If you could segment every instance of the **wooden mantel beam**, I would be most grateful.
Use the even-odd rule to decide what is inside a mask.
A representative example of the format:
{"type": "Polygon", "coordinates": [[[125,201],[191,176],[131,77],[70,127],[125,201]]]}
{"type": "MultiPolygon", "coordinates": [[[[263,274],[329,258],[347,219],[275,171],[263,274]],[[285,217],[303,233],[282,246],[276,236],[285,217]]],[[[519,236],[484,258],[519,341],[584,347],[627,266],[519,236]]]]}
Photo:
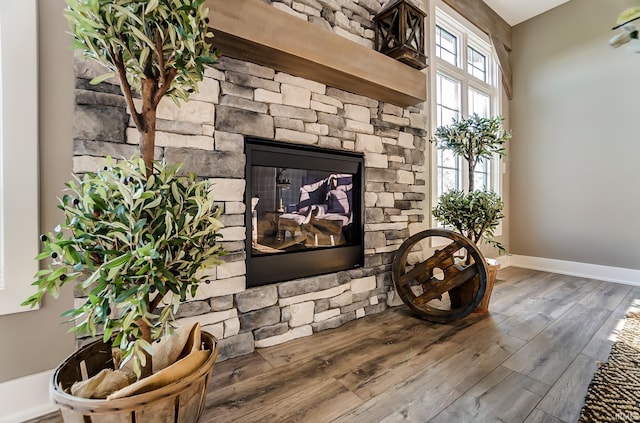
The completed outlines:
{"type": "Polygon", "coordinates": [[[426,77],[424,73],[386,56],[315,25],[292,16],[258,0],[207,0],[211,28],[215,35],[214,45],[223,55],[267,66],[277,70],[403,107],[414,105],[426,101],[426,77]]]}

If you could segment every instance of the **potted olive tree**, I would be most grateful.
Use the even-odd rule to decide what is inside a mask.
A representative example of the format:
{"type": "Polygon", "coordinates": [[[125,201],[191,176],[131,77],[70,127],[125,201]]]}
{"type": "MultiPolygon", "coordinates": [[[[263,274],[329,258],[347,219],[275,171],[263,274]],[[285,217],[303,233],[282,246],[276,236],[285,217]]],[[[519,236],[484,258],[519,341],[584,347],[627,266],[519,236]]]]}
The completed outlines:
{"type": "MultiPolygon", "coordinates": [[[[477,244],[486,243],[493,246],[501,252],[505,249],[494,237],[494,232],[503,217],[504,203],[498,194],[489,190],[475,188],[475,169],[481,160],[490,160],[496,155],[503,157],[506,151],[505,144],[512,135],[502,127],[504,117],[483,118],[475,114],[468,118],[455,121],[450,125],[437,128],[432,141],[440,148],[449,149],[456,155],[464,159],[468,167],[468,190],[452,190],[441,195],[436,205],[431,212],[437,221],[457,231],[477,244]]],[[[487,311],[492,289],[499,266],[496,261],[488,261],[489,269],[486,291],[483,300],[476,311],[487,311]]],[[[474,286],[463,286],[450,292],[452,307],[469,300],[468,296],[474,294],[474,286]]]]}
{"type": "MultiPolygon", "coordinates": [[[[160,394],[145,393],[145,398],[75,400],[67,391],[68,385],[81,374],[78,363],[85,360],[90,377],[103,367],[113,366],[110,353],[104,355],[105,345],[118,347],[123,365],[129,365],[138,381],[153,375],[152,352],[156,342],[174,332],[174,315],[180,302],[195,294],[199,284],[198,269],[220,263],[218,257],[225,253],[219,243],[220,211],[215,204],[208,182],[177,175],[179,167],[154,161],[156,110],[162,98],[166,95],[175,101],[186,100],[202,79],[206,65],[215,63],[217,56],[210,44],[209,19],[204,0],[67,0],[66,16],[74,39],[74,47],[82,50],[86,56],[104,65],[109,71],[91,82],[96,84],[116,75],[140,137],[140,158],[117,161],[108,158],[105,167],[68,183],[59,207],[66,218],[53,232],[42,236],[43,251],[36,259],[49,259],[48,265],[36,274],[37,292],[25,301],[25,305],[36,305],[47,292],[56,297],[61,286],[73,282],[86,296],[86,300],[66,314],[75,322],[75,330],[94,336],[101,331],[103,339],[90,349],[83,348],[68,359],[54,375],[52,394],[55,402],[69,409],[73,419],[87,418],[92,413],[133,413],[136,421],[157,421],[158,415],[148,409],[158,400],[163,411],[187,414],[186,421],[197,419],[202,411],[204,394],[189,394],[191,398],[199,397],[200,401],[176,400],[181,394],[175,384],[160,394]],[[133,99],[139,93],[142,106],[137,110],[133,99]],[[104,356],[103,362],[96,362],[97,356],[104,356]]],[[[203,332],[202,337],[210,350],[204,366],[197,366],[198,381],[188,377],[182,388],[198,385],[203,391],[217,353],[215,338],[203,332]]]]}

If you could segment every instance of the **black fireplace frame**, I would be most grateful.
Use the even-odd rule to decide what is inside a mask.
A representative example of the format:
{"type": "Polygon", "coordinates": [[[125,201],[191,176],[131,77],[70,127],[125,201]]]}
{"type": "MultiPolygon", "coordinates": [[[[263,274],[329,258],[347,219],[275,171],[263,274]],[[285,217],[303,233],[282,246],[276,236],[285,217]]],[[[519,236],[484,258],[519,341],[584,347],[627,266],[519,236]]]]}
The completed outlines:
{"type": "Polygon", "coordinates": [[[247,287],[252,287],[358,268],[364,266],[364,191],[365,171],[363,154],[276,141],[253,137],[245,137],[246,164],[245,169],[246,186],[245,193],[245,206],[247,287]],[[328,171],[338,173],[353,173],[353,237],[350,245],[299,251],[293,251],[264,255],[254,255],[252,248],[252,218],[251,213],[252,183],[252,166],[264,166],[328,171]],[[305,163],[302,168],[299,163],[305,163]]]}

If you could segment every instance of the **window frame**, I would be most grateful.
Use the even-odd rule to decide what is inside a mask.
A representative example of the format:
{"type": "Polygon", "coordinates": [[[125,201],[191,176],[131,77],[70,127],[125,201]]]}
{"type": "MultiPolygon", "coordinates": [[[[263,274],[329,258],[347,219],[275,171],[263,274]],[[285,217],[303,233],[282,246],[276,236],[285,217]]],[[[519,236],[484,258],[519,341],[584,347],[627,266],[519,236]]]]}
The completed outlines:
{"type": "MultiPolygon", "coordinates": [[[[502,101],[503,89],[500,81],[501,75],[496,54],[487,35],[440,0],[433,0],[430,5],[430,28],[429,35],[432,41],[428,43],[431,57],[429,83],[431,95],[430,107],[431,117],[431,134],[437,129],[437,75],[440,74],[448,78],[461,82],[461,106],[460,115],[467,118],[469,114],[470,89],[490,96],[490,116],[502,115],[502,101]],[[436,25],[458,37],[458,64],[454,65],[436,56],[436,25]],[[486,80],[484,81],[472,75],[471,70],[467,71],[469,47],[484,55],[486,59],[486,80]]],[[[490,168],[487,174],[488,180],[488,188],[501,195],[503,187],[502,174],[503,163],[497,153],[491,161],[490,168]]],[[[438,177],[439,173],[438,158],[438,147],[432,144],[431,149],[431,182],[430,186],[432,207],[438,203],[438,193],[441,182],[438,177]]],[[[468,179],[468,169],[464,159],[460,158],[458,179],[460,183],[457,189],[467,189],[468,179]]],[[[502,223],[494,232],[497,237],[502,234],[502,223]]],[[[431,221],[432,228],[440,226],[432,216],[431,221]]]]}
{"type": "Polygon", "coordinates": [[[1,0],[0,8],[0,166],[0,315],[32,310],[20,305],[32,291],[31,282],[39,264],[34,258],[38,253],[39,211],[38,110],[38,57],[37,0],[1,0]]]}

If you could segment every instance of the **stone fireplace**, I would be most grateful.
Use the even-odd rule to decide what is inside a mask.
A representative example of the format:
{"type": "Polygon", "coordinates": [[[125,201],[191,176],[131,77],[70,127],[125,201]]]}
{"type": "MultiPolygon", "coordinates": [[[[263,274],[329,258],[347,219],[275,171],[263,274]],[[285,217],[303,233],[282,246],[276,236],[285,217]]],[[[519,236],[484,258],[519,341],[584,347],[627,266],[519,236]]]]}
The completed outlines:
{"type": "MultiPolygon", "coordinates": [[[[179,319],[186,323],[196,321],[220,340],[222,359],[251,353],[255,348],[266,347],[329,329],[400,303],[392,288],[391,263],[395,250],[409,236],[425,228],[426,111],[421,106],[400,106],[248,61],[225,57],[207,71],[198,93],[179,107],[166,98],[160,103],[155,155],[212,181],[217,202],[223,209],[223,245],[228,252],[223,265],[206,270],[201,276],[214,282],[200,286],[195,296],[179,308],[179,319]],[[331,168],[301,176],[290,163],[265,163],[258,172],[269,176],[273,194],[261,197],[253,209],[251,199],[256,196],[247,174],[247,140],[267,140],[270,147],[291,146],[318,158],[330,153],[352,158],[362,167],[359,177],[353,168],[331,168]],[[273,255],[254,251],[257,243],[289,256],[309,252],[329,253],[354,248],[353,260],[343,267],[305,275],[277,277],[266,285],[254,281],[256,272],[250,259],[273,255]],[[350,194],[357,199],[348,206],[359,205],[355,218],[343,209],[341,222],[321,222],[313,213],[307,222],[300,196],[300,187],[320,183],[343,200],[350,194]],[[257,222],[254,244],[253,211],[272,216],[257,222]],[[350,181],[358,190],[347,194],[350,181]],[[270,231],[264,227],[273,224],[270,231]]],[[[116,81],[110,80],[93,87],[87,81],[105,71],[78,57],[76,61],[76,104],[74,123],[74,173],[90,172],[102,166],[106,156],[129,157],[137,152],[138,133],[131,122],[116,81]]],[[[329,31],[368,46],[372,41],[371,18],[383,3],[377,0],[329,0],[321,1],[307,0],[299,2],[273,1],[272,6],[318,25],[316,31],[329,31]]]]}

